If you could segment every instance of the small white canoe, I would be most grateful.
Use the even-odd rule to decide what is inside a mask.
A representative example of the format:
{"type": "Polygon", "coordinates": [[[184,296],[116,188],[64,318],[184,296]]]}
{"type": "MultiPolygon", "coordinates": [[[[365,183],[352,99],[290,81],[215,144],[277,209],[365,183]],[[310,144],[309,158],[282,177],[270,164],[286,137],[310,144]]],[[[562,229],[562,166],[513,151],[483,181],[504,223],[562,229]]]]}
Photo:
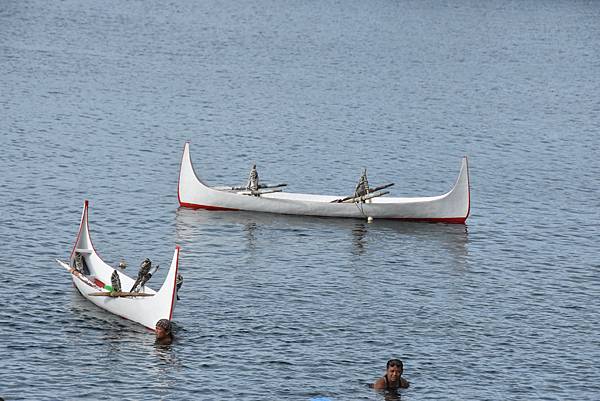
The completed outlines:
{"type": "MultiPolygon", "coordinates": [[[[92,243],[89,230],[88,217],[88,202],[86,199],[84,206],[77,238],[68,263],[56,261],[71,273],[74,285],[84,297],[96,305],[112,313],[138,323],[154,331],[157,321],[164,318],[171,320],[177,299],[177,286],[176,282],[178,274],[179,246],[176,247],[170,267],[162,287],[157,292],[146,286],[142,287],[139,297],[128,293],[122,293],[123,296],[107,296],[111,293],[103,287],[111,284],[111,276],[116,269],[105,263],[98,255],[92,243]],[[84,274],[75,269],[75,263],[76,255],[81,255],[85,269],[84,274]]],[[[127,291],[134,285],[135,280],[117,270],[123,291],[127,291]]]]}
{"type": "Polygon", "coordinates": [[[180,168],[178,186],[178,197],[180,206],[189,208],[228,211],[246,211],[329,217],[336,217],[390,219],[464,224],[470,213],[470,189],[467,157],[463,157],[459,177],[452,189],[443,195],[426,197],[377,197],[361,202],[338,203],[334,201],[345,196],[334,196],[279,192],[265,193],[258,196],[249,196],[247,190],[235,191],[208,186],[197,175],[192,164],[188,142],[185,143],[180,168]]]}

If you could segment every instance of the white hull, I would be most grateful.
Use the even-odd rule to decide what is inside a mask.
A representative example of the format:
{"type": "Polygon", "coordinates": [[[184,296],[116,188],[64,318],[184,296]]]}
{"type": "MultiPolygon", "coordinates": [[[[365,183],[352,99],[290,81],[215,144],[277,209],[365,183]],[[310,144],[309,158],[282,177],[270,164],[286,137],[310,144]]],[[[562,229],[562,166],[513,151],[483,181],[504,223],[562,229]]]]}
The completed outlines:
{"type": "MultiPolygon", "coordinates": [[[[111,283],[111,276],[115,269],[104,262],[95,251],[90,237],[88,221],[88,202],[85,201],[77,240],[71,254],[69,265],[61,262],[59,263],[71,271],[73,283],[83,296],[96,305],[110,312],[154,330],[157,321],[164,318],[171,320],[177,299],[176,293],[177,289],[176,282],[178,271],[179,247],[176,247],[170,267],[162,287],[157,292],[146,286],[141,290],[146,294],[153,294],[153,296],[125,297],[95,296],[90,294],[109,291],[104,289],[102,285],[111,283]],[[90,274],[84,276],[70,267],[74,266],[75,253],[82,254],[90,274]]],[[[118,271],[123,290],[128,291],[133,285],[136,280],[118,271]]]]}
{"type": "Polygon", "coordinates": [[[264,194],[259,197],[208,187],[196,174],[192,165],[188,143],[185,143],[181,162],[178,186],[178,198],[181,207],[214,210],[238,210],[312,216],[361,218],[372,217],[376,219],[392,219],[456,223],[464,224],[470,213],[470,189],[467,157],[463,158],[459,175],[454,187],[446,194],[428,197],[377,197],[362,203],[331,203],[331,201],[345,197],[340,195],[334,196],[278,192],[264,194]]]}

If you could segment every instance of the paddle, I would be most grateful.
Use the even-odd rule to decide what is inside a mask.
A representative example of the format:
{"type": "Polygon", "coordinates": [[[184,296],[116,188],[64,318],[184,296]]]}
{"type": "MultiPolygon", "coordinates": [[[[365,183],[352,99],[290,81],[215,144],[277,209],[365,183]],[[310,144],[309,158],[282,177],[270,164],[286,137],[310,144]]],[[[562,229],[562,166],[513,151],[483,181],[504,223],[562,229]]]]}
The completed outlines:
{"type": "Polygon", "coordinates": [[[116,292],[112,291],[114,292],[101,292],[91,293],[87,295],[94,296],[100,296],[119,297],[144,297],[153,296],[156,294],[151,294],[132,292],[116,292]]]}
{"type": "Polygon", "coordinates": [[[392,183],[379,186],[368,190],[368,194],[361,196],[351,195],[344,198],[332,200],[330,203],[335,203],[354,202],[357,200],[363,201],[371,198],[385,195],[389,193],[389,191],[387,191],[377,194],[375,192],[388,188],[394,185],[394,183],[392,183]]]}
{"type": "Polygon", "coordinates": [[[385,189],[394,185],[394,183],[391,183],[383,185],[373,188],[374,189],[369,189],[369,193],[371,193],[385,189]]]}
{"type": "Polygon", "coordinates": [[[93,287],[99,288],[97,285],[87,278],[87,277],[71,267],[66,263],[57,259],[55,259],[58,264],[60,265],[72,274],[76,276],[86,283],[87,284],[93,287]]]}
{"type": "MultiPolygon", "coordinates": [[[[285,186],[287,186],[287,183],[282,183],[273,185],[267,184],[260,184],[258,185],[258,189],[277,188],[285,186]]],[[[246,190],[250,188],[246,187],[232,187],[229,189],[234,190],[246,190]]]]}
{"type": "Polygon", "coordinates": [[[366,195],[350,198],[352,199],[343,200],[345,201],[339,203],[364,203],[364,201],[377,197],[383,196],[390,193],[388,192],[390,191],[384,191],[382,192],[373,192],[366,195]]]}
{"type": "Polygon", "coordinates": [[[256,191],[247,190],[249,191],[239,192],[237,193],[243,195],[259,196],[265,194],[273,193],[278,192],[282,192],[282,189],[279,189],[263,190],[260,189],[256,191]]]}
{"type": "MultiPolygon", "coordinates": [[[[236,186],[217,186],[212,188],[215,188],[213,189],[232,191],[240,191],[249,190],[249,188],[248,187],[236,186]]],[[[274,188],[278,188],[283,187],[289,185],[286,183],[282,183],[273,185],[269,184],[259,184],[258,186],[258,190],[263,189],[274,188]]]]}

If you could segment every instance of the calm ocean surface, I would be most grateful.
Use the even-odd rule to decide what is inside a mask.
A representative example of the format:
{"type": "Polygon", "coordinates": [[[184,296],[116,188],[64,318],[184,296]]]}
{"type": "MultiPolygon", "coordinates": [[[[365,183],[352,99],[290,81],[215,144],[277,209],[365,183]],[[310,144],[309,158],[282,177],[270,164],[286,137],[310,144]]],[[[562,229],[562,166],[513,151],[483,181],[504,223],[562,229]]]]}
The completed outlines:
{"type": "MultiPolygon", "coordinates": [[[[324,396],[334,401],[385,399],[366,385],[382,375],[388,358],[403,358],[411,388],[401,393],[401,400],[599,400],[600,389],[600,1],[267,1],[0,1],[0,396],[7,400],[305,400],[324,396]],[[191,140],[194,165],[204,180],[216,185],[243,184],[254,161],[263,180],[288,182],[290,191],[344,195],[352,191],[363,167],[368,167],[371,184],[394,182],[393,196],[441,195],[455,183],[462,155],[469,155],[473,205],[467,225],[326,219],[178,209],[176,186],[183,142],[191,140]],[[182,246],[180,268],[185,280],[174,316],[178,340],[169,348],[156,348],[152,332],[96,308],[76,292],[67,273],[53,261],[67,258],[75,239],[84,199],[90,200],[90,229],[97,250],[109,264],[125,258],[132,276],[145,256],[166,268],[176,244],[182,246]]],[[[166,273],[165,268],[149,284],[158,288],[166,273]]]]}

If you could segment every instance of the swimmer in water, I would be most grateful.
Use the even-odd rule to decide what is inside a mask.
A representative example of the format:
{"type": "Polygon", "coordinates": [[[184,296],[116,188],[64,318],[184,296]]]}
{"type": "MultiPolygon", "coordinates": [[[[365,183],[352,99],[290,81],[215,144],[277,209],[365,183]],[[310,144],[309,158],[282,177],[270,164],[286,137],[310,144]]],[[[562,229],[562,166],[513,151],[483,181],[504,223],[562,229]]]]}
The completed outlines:
{"type": "Polygon", "coordinates": [[[156,335],[156,339],[155,343],[159,345],[169,345],[173,342],[172,326],[171,322],[167,319],[160,319],[156,324],[156,329],[155,331],[156,335]]]}
{"type": "Polygon", "coordinates": [[[408,388],[410,384],[407,380],[402,377],[403,369],[403,364],[401,360],[397,359],[390,359],[387,363],[385,375],[377,380],[373,385],[373,389],[384,390],[395,390],[408,388]]]}

